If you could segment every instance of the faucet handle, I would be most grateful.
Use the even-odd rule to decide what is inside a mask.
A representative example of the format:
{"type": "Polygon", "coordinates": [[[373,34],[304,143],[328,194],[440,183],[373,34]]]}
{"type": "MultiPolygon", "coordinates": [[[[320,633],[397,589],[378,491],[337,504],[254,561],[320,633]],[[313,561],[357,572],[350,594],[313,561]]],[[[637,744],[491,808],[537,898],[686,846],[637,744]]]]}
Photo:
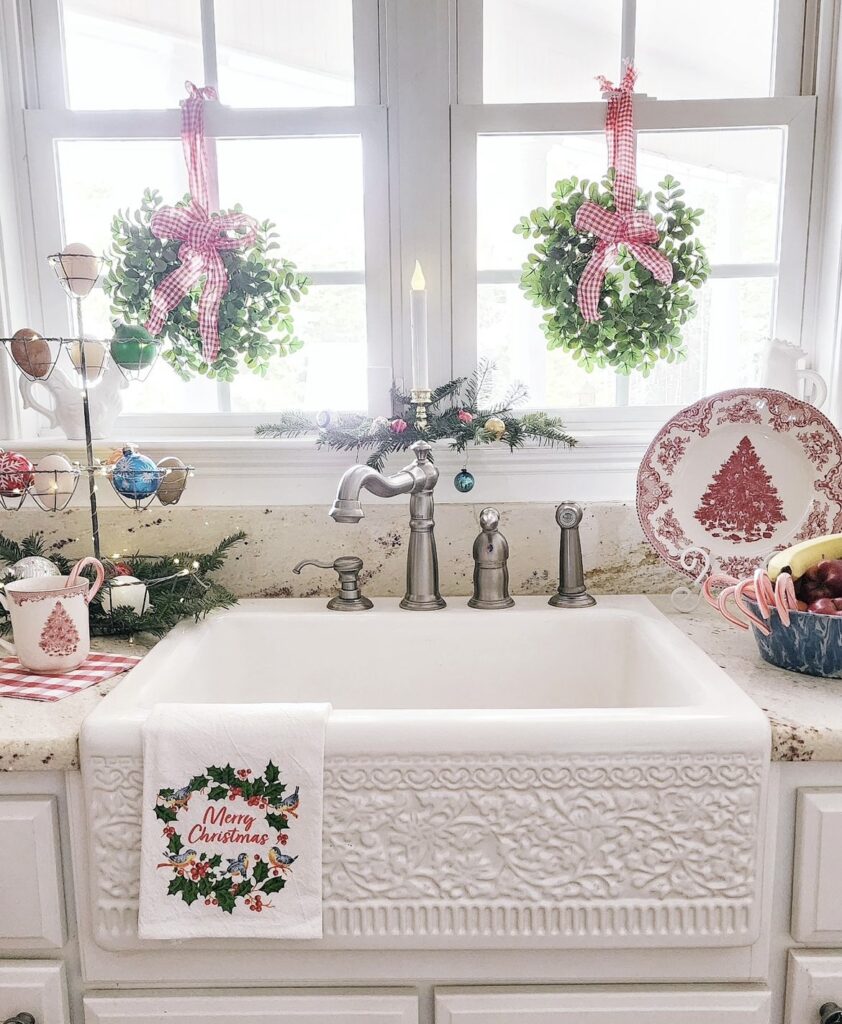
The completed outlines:
{"type": "Polygon", "coordinates": [[[340,556],[330,563],[314,559],[303,560],[296,565],[292,571],[299,575],[303,567],[310,565],[322,568],[335,570],[339,574],[340,588],[339,593],[328,602],[327,606],[329,610],[349,611],[366,610],[373,607],[373,602],[361,593],[359,575],[363,567],[363,560],[356,556],[340,556]]]}

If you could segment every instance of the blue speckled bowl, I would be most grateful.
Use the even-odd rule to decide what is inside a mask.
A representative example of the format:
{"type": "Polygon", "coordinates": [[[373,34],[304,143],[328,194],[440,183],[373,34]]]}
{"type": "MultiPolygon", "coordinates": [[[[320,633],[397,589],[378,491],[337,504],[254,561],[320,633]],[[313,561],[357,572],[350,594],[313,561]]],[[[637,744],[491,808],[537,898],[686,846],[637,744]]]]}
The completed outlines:
{"type": "MultiPolygon", "coordinates": [[[[768,637],[762,635],[755,627],[751,627],[762,659],[778,667],[796,672],[829,678],[842,678],[842,616],[819,615],[807,612],[791,612],[791,622],[789,627],[783,626],[777,611],[773,611],[769,625],[772,631],[768,637]]],[[[746,603],[759,618],[759,609],[751,602],[746,603]]]]}

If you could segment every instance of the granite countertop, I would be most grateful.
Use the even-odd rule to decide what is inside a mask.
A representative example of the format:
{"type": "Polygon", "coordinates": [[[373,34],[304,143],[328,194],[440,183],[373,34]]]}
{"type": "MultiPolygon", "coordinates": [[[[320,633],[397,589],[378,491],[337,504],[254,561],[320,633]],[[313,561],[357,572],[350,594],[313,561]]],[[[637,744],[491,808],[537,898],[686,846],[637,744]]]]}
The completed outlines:
{"type": "MultiPolygon", "coordinates": [[[[782,671],[761,661],[752,635],[729,625],[705,603],[689,615],[675,612],[668,596],[654,596],[652,602],[734,679],[768,716],[772,729],[772,759],[783,761],[842,761],[842,680],[829,680],[782,671]]],[[[71,770],[79,768],[78,737],[81,721],[123,677],[119,676],[53,703],[0,698],[0,770],[71,770]]],[[[145,643],[99,638],[93,642],[94,649],[126,654],[141,654],[150,648],[145,643]]]]}
{"type": "MultiPolygon", "coordinates": [[[[120,673],[112,678],[54,702],[47,702],[0,697],[0,771],[19,770],[70,770],[79,768],[78,738],[81,722],[103,697],[113,689],[126,673],[120,673]]],[[[93,650],[126,655],[142,655],[150,649],[150,644],[111,638],[93,638],[91,645],[93,650]]]]}

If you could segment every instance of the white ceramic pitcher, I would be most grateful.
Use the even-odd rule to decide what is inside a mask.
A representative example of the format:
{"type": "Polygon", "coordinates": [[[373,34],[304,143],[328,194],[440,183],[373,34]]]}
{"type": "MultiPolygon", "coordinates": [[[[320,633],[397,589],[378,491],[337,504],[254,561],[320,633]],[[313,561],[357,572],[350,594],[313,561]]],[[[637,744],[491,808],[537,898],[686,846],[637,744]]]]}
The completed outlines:
{"type": "MultiPolygon", "coordinates": [[[[85,439],[81,389],[57,366],[46,380],[33,381],[22,374],[19,379],[19,388],[25,407],[35,410],[46,418],[50,427],[59,427],[69,440],[85,439]],[[35,396],[35,387],[42,387],[49,393],[53,405],[46,405],[35,396]]],[[[127,381],[116,364],[110,359],[101,379],[89,392],[89,405],[93,438],[99,439],[113,436],[113,426],[122,408],[121,389],[127,386],[127,381]]]]}
{"type": "Polygon", "coordinates": [[[804,350],[782,339],[773,338],[769,340],[765,350],[761,372],[761,386],[767,387],[782,391],[805,400],[820,409],[827,397],[827,386],[822,376],[817,371],[797,367],[799,361],[809,355],[804,350]]]}

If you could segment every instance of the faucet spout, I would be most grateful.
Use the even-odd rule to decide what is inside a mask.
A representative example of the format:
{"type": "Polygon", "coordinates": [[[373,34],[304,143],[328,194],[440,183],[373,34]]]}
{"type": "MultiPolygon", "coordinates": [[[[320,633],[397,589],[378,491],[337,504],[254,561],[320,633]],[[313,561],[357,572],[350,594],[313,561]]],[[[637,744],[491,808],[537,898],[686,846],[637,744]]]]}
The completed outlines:
{"type": "Polygon", "coordinates": [[[338,484],[337,495],[328,514],[338,523],[358,523],[364,516],[360,497],[361,491],[366,490],[380,497],[389,497],[411,492],[415,483],[414,479],[408,471],[402,471],[392,476],[386,476],[367,465],[354,465],[345,471],[338,484]]]}

